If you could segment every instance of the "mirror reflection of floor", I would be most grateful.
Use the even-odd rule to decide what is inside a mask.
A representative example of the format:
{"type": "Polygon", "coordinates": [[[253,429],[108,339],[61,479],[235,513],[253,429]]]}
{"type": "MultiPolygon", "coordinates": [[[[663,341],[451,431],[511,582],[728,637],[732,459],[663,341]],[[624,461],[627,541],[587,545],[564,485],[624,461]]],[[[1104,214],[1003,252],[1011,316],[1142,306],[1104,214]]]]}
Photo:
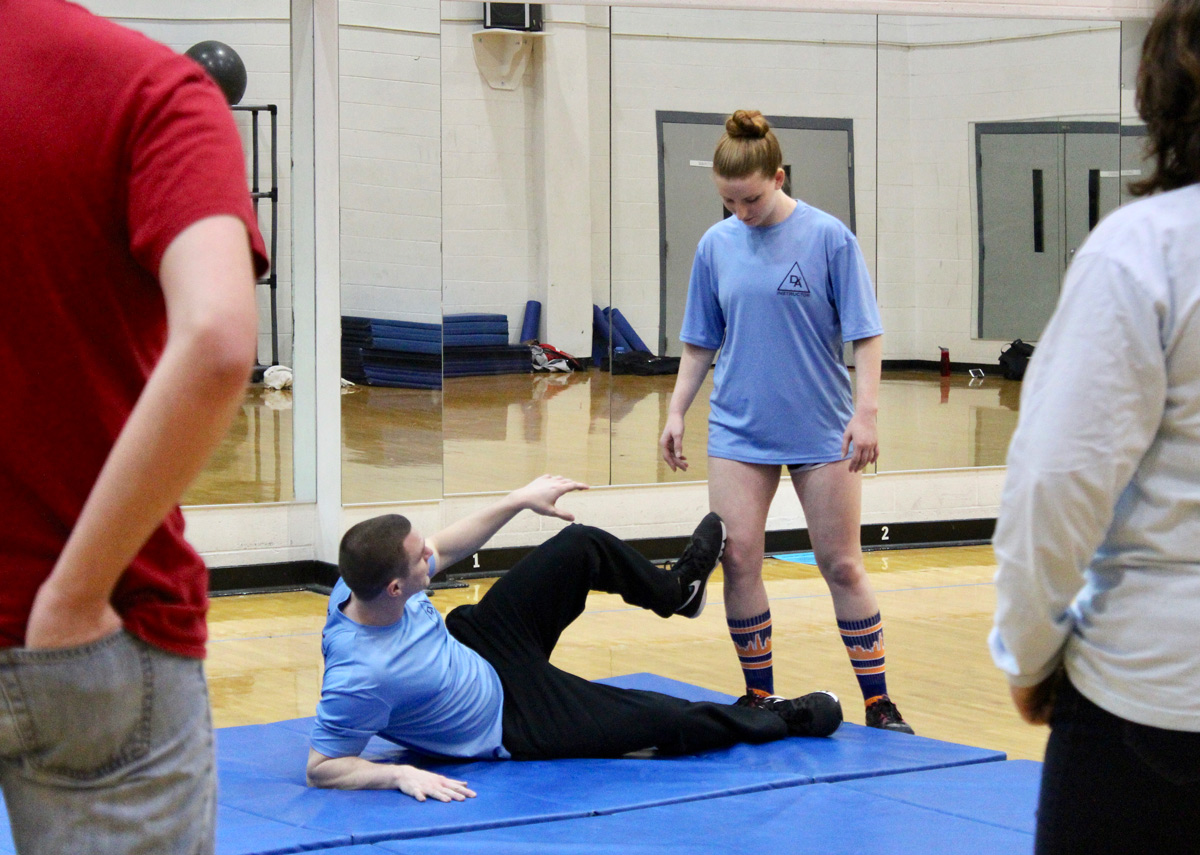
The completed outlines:
{"type": "Polygon", "coordinates": [[[236,415],[229,431],[205,468],[185,493],[181,504],[192,505],[278,502],[292,500],[294,496],[293,483],[292,390],[271,390],[261,386],[252,386],[236,415]]]}
{"type": "MultiPolygon", "coordinates": [[[[889,689],[919,734],[1008,752],[1010,758],[1041,759],[1048,730],[1023,725],[1009,702],[1005,680],[992,664],[985,644],[995,606],[994,560],[989,546],[868,552],[865,559],[885,618],[889,689]]],[[[320,634],[327,600],[323,595],[301,592],[215,598],[209,616],[210,640],[206,665],[216,726],[231,726],[313,715],[321,680],[320,634]]],[[[591,594],[584,613],[564,634],[552,659],[557,665],[591,679],[644,670],[736,695],[740,690],[740,673],[724,624],[719,570],[704,613],[697,620],[662,620],[624,603],[615,595],[591,594]]],[[[831,689],[842,698],[848,720],[862,724],[860,696],[836,629],[828,590],[812,566],[768,560],[764,573],[773,611],[776,689],[782,693],[797,694],[820,688],[831,689]]],[[[477,601],[494,580],[482,579],[463,589],[436,591],[432,600],[442,614],[461,603],[477,601]]]]}
{"type": "MultiPolygon", "coordinates": [[[[688,471],[671,473],[656,449],[676,377],[612,376],[594,369],[573,374],[518,374],[446,379],[444,391],[355,386],[342,394],[343,498],[347,504],[437,499],[446,494],[506,491],[548,471],[598,485],[693,481],[706,479],[707,399],[712,387],[709,375],[687,417],[684,450],[691,464],[688,471]]],[[[890,472],[1002,465],[1017,417],[1021,384],[990,375],[978,380],[957,374],[945,379],[932,372],[886,372],[881,383],[879,424],[881,455],[877,471],[890,472]]],[[[185,504],[288,501],[293,497],[291,391],[276,392],[252,388],[230,432],[211,463],[186,495],[185,504]]]]}

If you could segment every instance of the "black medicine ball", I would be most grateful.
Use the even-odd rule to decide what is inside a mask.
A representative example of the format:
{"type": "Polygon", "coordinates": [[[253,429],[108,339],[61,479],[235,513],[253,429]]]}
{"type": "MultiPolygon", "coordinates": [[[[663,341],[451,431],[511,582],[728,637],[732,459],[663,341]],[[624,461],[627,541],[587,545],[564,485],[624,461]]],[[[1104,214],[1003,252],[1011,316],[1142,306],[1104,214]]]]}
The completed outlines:
{"type": "Polygon", "coordinates": [[[194,44],[185,54],[200,64],[222,89],[227,101],[231,105],[237,104],[244,95],[247,84],[247,74],[243,61],[233,48],[219,41],[209,40],[194,44]]]}

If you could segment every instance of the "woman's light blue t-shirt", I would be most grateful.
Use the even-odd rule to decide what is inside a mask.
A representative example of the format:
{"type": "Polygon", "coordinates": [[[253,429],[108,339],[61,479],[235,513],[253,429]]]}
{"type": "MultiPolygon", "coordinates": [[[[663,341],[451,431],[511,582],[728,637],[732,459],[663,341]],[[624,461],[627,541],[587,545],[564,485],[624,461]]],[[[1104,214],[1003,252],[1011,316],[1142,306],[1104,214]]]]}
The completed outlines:
{"type": "Polygon", "coordinates": [[[798,200],[795,210],[784,221],[767,227],[750,227],[731,216],[709,229],[698,244],[680,338],[684,343],[721,351],[716,365],[709,423],[709,455],[750,463],[779,464],[827,462],[842,459],[841,439],[854,410],[849,375],[842,357],[843,344],[883,333],[871,279],[854,235],[838,219],[798,200]]]}
{"type": "Polygon", "coordinates": [[[407,601],[404,616],[393,625],[380,627],[360,625],[346,616],[341,609],[351,593],[341,579],[332,591],[322,641],[325,669],[316,720],[309,738],[313,749],[328,757],[358,756],[375,734],[402,746],[430,754],[469,758],[502,759],[510,756],[502,745],[503,690],[498,675],[487,661],[450,635],[442,618],[425,593],[416,594],[407,601]]]}

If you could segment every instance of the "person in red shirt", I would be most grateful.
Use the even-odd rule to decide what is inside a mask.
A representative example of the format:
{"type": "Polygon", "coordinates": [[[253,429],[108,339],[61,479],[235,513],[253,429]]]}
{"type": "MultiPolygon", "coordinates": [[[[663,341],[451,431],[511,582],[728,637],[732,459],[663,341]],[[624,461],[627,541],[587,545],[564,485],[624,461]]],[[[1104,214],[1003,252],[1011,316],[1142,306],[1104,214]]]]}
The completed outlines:
{"type": "Polygon", "coordinates": [[[203,562],[185,541],[178,499],[219,442],[244,394],[256,349],[255,278],[267,262],[249,199],[241,140],[219,89],[194,62],[64,0],[0,0],[0,124],[7,130],[0,151],[0,401],[0,753],[0,781],[19,852],[212,852],[215,799],[211,728],[203,671],[208,578],[203,562]]]}

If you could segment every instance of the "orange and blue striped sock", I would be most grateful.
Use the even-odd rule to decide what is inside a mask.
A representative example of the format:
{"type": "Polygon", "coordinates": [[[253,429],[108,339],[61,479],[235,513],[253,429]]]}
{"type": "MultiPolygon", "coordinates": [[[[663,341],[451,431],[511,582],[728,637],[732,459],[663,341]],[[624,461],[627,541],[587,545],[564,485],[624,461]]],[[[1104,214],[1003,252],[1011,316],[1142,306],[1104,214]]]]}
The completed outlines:
{"type": "Polygon", "coordinates": [[[885,656],[881,615],[877,612],[874,616],[859,620],[849,621],[838,620],[837,624],[865,701],[881,695],[887,695],[885,667],[885,656]]]}
{"type": "Polygon", "coordinates": [[[773,694],[772,623],[770,609],[759,615],[744,619],[727,619],[728,628],[739,658],[748,691],[765,697],[773,694]]]}

